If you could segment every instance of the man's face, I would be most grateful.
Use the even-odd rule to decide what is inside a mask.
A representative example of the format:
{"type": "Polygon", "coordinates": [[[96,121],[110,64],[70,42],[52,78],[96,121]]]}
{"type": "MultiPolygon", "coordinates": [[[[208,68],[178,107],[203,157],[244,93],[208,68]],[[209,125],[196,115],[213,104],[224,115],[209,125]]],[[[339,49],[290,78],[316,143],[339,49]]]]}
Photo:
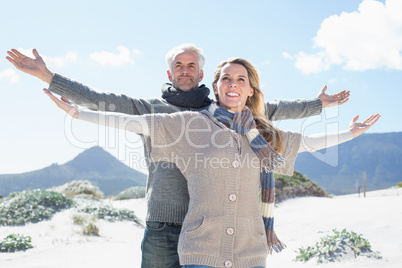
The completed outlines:
{"type": "Polygon", "coordinates": [[[172,83],[173,87],[185,91],[190,91],[198,88],[198,84],[203,78],[203,71],[199,69],[198,57],[197,54],[191,51],[184,51],[183,53],[177,54],[173,60],[171,68],[172,69],[167,71],[169,79],[172,83]]]}

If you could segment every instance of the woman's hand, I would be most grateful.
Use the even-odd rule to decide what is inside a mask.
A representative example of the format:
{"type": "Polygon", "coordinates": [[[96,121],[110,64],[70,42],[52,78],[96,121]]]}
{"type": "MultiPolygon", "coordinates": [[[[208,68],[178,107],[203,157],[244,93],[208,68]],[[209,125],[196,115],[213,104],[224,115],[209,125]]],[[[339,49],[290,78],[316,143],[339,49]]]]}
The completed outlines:
{"type": "Polygon", "coordinates": [[[351,123],[350,121],[349,129],[352,133],[354,138],[362,134],[368,130],[369,129],[379,120],[381,116],[378,114],[371,116],[362,122],[361,123],[357,122],[359,115],[352,119],[351,123]]]}
{"type": "Polygon", "coordinates": [[[79,116],[79,112],[78,108],[65,98],[61,96],[61,100],[54,96],[49,90],[45,89],[43,89],[44,93],[48,95],[52,101],[56,103],[56,105],[67,113],[74,118],[78,119],[79,116]]]}

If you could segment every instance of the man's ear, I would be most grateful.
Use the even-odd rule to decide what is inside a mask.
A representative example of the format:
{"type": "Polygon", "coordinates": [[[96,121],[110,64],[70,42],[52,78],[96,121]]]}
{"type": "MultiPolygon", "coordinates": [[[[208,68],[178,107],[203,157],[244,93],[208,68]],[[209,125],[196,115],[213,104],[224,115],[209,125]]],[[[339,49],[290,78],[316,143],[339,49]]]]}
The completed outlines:
{"type": "Polygon", "coordinates": [[[172,76],[170,70],[167,70],[168,77],[169,81],[173,82],[172,81],[172,76]]]}
{"type": "Polygon", "coordinates": [[[197,82],[201,82],[204,76],[203,70],[200,70],[199,77],[199,81],[197,82]]]}

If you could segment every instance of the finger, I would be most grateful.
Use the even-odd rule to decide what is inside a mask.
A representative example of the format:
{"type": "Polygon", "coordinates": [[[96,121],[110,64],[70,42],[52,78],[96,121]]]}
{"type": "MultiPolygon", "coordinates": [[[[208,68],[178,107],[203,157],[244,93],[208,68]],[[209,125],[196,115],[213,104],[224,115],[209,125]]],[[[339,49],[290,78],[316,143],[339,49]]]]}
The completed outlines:
{"type": "Polygon", "coordinates": [[[47,89],[45,87],[43,90],[45,94],[52,98],[53,97],[55,96],[47,89]]]}
{"type": "Polygon", "coordinates": [[[378,114],[375,118],[373,122],[372,123],[373,126],[381,117],[382,116],[378,114]]]}
{"type": "Polygon", "coordinates": [[[325,93],[327,89],[327,88],[326,84],[321,90],[320,93],[325,93]]]}
{"type": "Polygon", "coordinates": [[[17,62],[21,61],[20,58],[14,53],[9,51],[7,52],[10,57],[15,61],[17,62]]]}
{"type": "Polygon", "coordinates": [[[379,118],[379,114],[375,114],[377,115],[373,115],[371,116],[363,122],[361,123],[369,126],[371,126],[376,122],[377,122],[379,118]]]}
{"type": "Polygon", "coordinates": [[[354,117],[352,121],[355,123],[359,118],[359,115],[358,115],[354,117]]]}
{"type": "Polygon", "coordinates": [[[42,58],[41,57],[37,51],[38,50],[34,49],[32,51],[34,56],[35,56],[36,59],[42,58]]]}
{"type": "Polygon", "coordinates": [[[338,104],[341,105],[345,103],[350,99],[348,98],[340,100],[339,99],[338,104]]]}
{"type": "Polygon", "coordinates": [[[49,96],[52,100],[56,102],[56,103],[59,102],[59,99],[51,93],[48,89],[44,88],[43,90],[45,94],[49,96]]]}
{"type": "Polygon", "coordinates": [[[11,58],[10,57],[6,57],[7,60],[11,63],[17,68],[19,68],[18,63],[19,62],[17,62],[11,58]]]}
{"type": "Polygon", "coordinates": [[[17,50],[15,49],[10,50],[19,57],[21,58],[25,57],[25,55],[21,53],[17,50]]]}
{"type": "Polygon", "coordinates": [[[45,94],[59,107],[62,108],[62,102],[55,96],[49,91],[45,89],[44,90],[45,94]]]}
{"type": "Polygon", "coordinates": [[[342,91],[339,97],[341,98],[339,99],[343,99],[348,98],[349,95],[348,95],[346,91],[342,91]]]}
{"type": "Polygon", "coordinates": [[[372,125],[376,123],[380,118],[381,116],[378,114],[371,116],[369,122],[370,125],[372,125]]]}
{"type": "Polygon", "coordinates": [[[377,115],[371,115],[371,116],[362,122],[363,123],[365,124],[368,123],[372,120],[373,120],[373,118],[377,115]]]}
{"type": "Polygon", "coordinates": [[[343,91],[342,91],[336,95],[339,101],[340,100],[341,100],[349,98],[350,94],[350,92],[345,90],[343,91]]]}
{"type": "Polygon", "coordinates": [[[344,90],[336,94],[335,95],[335,96],[340,97],[345,96],[343,95],[347,92],[344,90]]]}
{"type": "Polygon", "coordinates": [[[61,100],[68,104],[71,104],[71,102],[67,99],[65,97],[61,97],[61,100]]]}

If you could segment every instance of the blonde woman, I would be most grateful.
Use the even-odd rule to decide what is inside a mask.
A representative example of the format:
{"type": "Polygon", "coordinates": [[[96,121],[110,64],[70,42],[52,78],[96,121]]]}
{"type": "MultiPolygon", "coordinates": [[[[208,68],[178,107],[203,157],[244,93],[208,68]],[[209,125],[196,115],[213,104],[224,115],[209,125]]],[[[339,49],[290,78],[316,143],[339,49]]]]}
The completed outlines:
{"type": "Polygon", "coordinates": [[[305,136],[294,132],[277,130],[268,120],[264,119],[263,102],[264,97],[259,88],[259,80],[257,72],[251,63],[243,59],[237,58],[221,62],[215,72],[213,86],[217,101],[211,104],[208,110],[200,112],[184,112],[169,114],[157,114],[134,116],[112,113],[100,116],[97,112],[80,110],[64,99],[60,101],[47,90],[44,91],[59,107],[75,118],[98,124],[108,125],[108,121],[118,122],[117,127],[143,135],[145,139],[145,146],[152,162],[169,161],[177,165],[187,180],[190,199],[189,208],[183,223],[178,246],[180,264],[187,268],[214,267],[237,267],[242,268],[265,267],[267,255],[273,251],[281,251],[285,246],[278,238],[273,230],[274,188],[273,172],[292,175],[294,162],[299,152],[317,150],[335,145],[353,139],[366,131],[381,118],[378,114],[371,116],[361,123],[357,123],[358,115],[352,120],[349,129],[338,133],[330,133],[305,136]],[[303,146],[309,143],[309,149],[303,146]],[[260,191],[262,198],[261,203],[259,197],[260,191]]]}

